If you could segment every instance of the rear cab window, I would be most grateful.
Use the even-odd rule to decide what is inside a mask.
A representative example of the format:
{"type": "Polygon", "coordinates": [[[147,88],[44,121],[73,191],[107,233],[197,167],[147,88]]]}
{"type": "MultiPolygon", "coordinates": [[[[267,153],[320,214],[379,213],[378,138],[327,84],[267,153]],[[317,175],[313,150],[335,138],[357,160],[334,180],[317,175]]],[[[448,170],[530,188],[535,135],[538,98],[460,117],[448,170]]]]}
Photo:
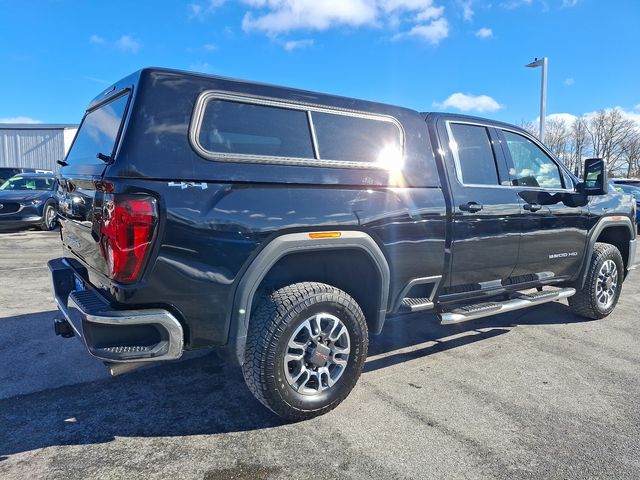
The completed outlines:
{"type": "Polygon", "coordinates": [[[335,111],[324,108],[271,100],[256,99],[217,92],[207,92],[199,98],[191,125],[190,136],[193,147],[202,156],[211,160],[241,161],[309,166],[360,168],[391,168],[392,164],[401,165],[403,160],[404,133],[398,121],[390,117],[359,112],[335,111]]]}
{"type": "Polygon", "coordinates": [[[91,110],[85,115],[71,148],[65,160],[68,165],[90,164],[99,165],[105,165],[105,161],[96,156],[100,154],[110,158],[114,153],[116,142],[129,100],[129,91],[126,92],[91,110]]]}
{"type": "Polygon", "coordinates": [[[496,158],[490,139],[487,127],[479,125],[460,123],[449,123],[448,125],[451,142],[450,146],[453,154],[458,178],[463,185],[470,185],[495,186],[500,184],[496,158]]]}

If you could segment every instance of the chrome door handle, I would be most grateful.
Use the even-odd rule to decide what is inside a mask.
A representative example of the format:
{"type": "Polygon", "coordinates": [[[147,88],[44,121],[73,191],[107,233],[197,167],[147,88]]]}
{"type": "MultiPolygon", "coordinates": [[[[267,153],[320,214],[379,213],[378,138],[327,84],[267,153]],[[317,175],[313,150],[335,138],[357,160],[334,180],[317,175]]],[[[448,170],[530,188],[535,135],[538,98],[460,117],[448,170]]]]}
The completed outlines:
{"type": "Polygon", "coordinates": [[[479,204],[476,202],[468,202],[467,204],[463,204],[458,207],[462,211],[471,212],[473,213],[481,211],[483,209],[483,205],[479,204]]]}
{"type": "Polygon", "coordinates": [[[526,203],[528,204],[523,205],[523,208],[528,211],[533,212],[534,212],[538,211],[542,209],[542,205],[535,203],[530,204],[526,203]]]}

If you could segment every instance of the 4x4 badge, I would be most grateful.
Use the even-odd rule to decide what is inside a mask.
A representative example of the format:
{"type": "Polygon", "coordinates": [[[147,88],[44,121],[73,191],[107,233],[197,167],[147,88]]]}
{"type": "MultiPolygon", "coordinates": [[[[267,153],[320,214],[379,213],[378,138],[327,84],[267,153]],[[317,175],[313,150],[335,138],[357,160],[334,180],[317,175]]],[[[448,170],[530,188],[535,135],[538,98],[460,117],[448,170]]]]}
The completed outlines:
{"type": "Polygon", "coordinates": [[[207,189],[208,187],[207,183],[203,182],[199,183],[195,182],[168,182],[168,186],[171,187],[179,187],[184,190],[185,189],[190,187],[194,187],[199,188],[203,190],[207,189]]]}

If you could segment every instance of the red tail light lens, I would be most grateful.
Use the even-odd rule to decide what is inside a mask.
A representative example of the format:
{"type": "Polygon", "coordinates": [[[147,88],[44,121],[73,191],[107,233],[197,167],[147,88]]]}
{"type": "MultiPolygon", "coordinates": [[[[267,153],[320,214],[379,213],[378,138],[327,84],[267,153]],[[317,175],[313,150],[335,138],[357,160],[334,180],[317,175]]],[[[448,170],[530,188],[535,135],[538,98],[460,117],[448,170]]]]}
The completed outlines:
{"type": "Polygon", "coordinates": [[[123,283],[130,283],[136,281],[141,273],[151,247],[157,222],[157,207],[155,199],[145,196],[121,196],[115,195],[112,199],[106,200],[103,209],[103,215],[101,229],[101,249],[107,263],[109,277],[116,281],[123,283]]]}

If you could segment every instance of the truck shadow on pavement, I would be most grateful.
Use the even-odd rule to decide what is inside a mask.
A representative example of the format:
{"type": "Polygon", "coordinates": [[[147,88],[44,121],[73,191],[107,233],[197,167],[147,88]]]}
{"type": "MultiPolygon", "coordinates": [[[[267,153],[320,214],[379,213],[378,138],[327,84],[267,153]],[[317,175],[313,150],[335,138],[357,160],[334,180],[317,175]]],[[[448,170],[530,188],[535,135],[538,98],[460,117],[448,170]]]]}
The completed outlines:
{"type": "MultiPolygon", "coordinates": [[[[137,437],[210,435],[275,427],[285,423],[262,406],[247,389],[239,369],[227,365],[213,352],[202,356],[146,369],[114,378],[107,378],[0,399],[0,462],[13,454],[58,445],[78,445],[111,442],[116,436],[137,437]]],[[[369,355],[376,357],[366,362],[365,373],[507,333],[516,325],[537,325],[576,323],[584,320],[570,313],[565,305],[549,304],[524,313],[513,313],[453,326],[439,326],[432,315],[416,314],[390,320],[382,335],[371,339],[369,355]]],[[[67,364],[59,340],[52,335],[47,360],[59,364],[60,368],[73,369],[75,364],[67,364]]],[[[30,316],[39,323],[45,315],[39,314],[2,319],[0,325],[17,318],[27,328],[30,316]]],[[[42,362],[42,358],[14,358],[15,362],[42,362]]],[[[7,346],[7,341],[0,341],[0,346],[7,346]]],[[[29,356],[23,349],[20,356],[29,356]]]]}
{"type": "Polygon", "coordinates": [[[365,365],[364,372],[369,372],[388,367],[404,362],[416,359],[509,333],[511,329],[520,325],[545,325],[583,323],[589,321],[572,313],[567,306],[557,302],[553,302],[532,308],[447,326],[440,325],[435,314],[417,313],[387,320],[382,335],[372,338],[368,352],[370,358],[365,365]]]}

